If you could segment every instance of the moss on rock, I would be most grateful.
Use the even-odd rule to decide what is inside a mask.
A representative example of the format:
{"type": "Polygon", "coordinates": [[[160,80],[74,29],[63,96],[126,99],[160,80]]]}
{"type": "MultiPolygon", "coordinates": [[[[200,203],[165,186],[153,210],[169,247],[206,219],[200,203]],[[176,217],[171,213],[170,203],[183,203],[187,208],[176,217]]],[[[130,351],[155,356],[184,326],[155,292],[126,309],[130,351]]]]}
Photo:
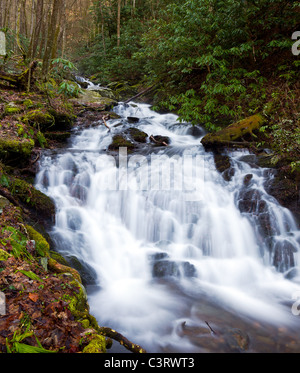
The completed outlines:
{"type": "Polygon", "coordinates": [[[129,152],[133,150],[135,146],[134,145],[134,144],[121,135],[115,135],[113,138],[112,142],[109,146],[108,149],[114,151],[118,150],[121,147],[126,147],[129,152]]]}
{"type": "Polygon", "coordinates": [[[102,111],[105,110],[111,110],[117,103],[117,101],[111,98],[105,97],[103,97],[97,92],[85,90],[85,91],[80,94],[78,98],[70,100],[77,106],[82,106],[86,107],[90,110],[102,111]]]}
{"type": "Polygon", "coordinates": [[[24,105],[26,109],[28,109],[34,106],[33,102],[32,101],[32,100],[27,98],[27,100],[26,98],[23,102],[23,106],[24,105]]]}
{"type": "Polygon", "coordinates": [[[53,126],[48,130],[59,131],[70,130],[72,127],[73,123],[76,118],[76,116],[71,113],[66,111],[67,110],[62,111],[56,110],[52,108],[49,109],[49,113],[54,119],[54,126],[53,126]]]}
{"type": "Polygon", "coordinates": [[[66,260],[62,255],[55,251],[50,250],[49,253],[51,258],[52,258],[57,262],[60,264],[65,265],[63,266],[68,266],[68,262],[66,260]]]}
{"type": "Polygon", "coordinates": [[[48,257],[50,256],[49,252],[50,248],[50,246],[46,239],[38,232],[31,226],[27,225],[26,224],[26,229],[28,233],[30,239],[35,241],[35,247],[37,252],[42,256],[48,257]]]}
{"type": "Polygon", "coordinates": [[[53,115],[48,112],[43,111],[39,109],[35,109],[37,110],[32,110],[27,113],[22,119],[23,122],[34,127],[38,128],[43,131],[48,130],[52,127],[53,127],[55,123],[55,119],[53,115]]]}
{"type": "Polygon", "coordinates": [[[148,137],[147,133],[144,132],[136,128],[134,128],[132,127],[125,131],[125,133],[129,134],[130,137],[135,141],[139,143],[146,143],[148,137]]]}
{"type": "Polygon", "coordinates": [[[53,271],[57,273],[65,274],[66,273],[70,273],[80,284],[81,282],[81,278],[78,272],[74,269],[66,265],[61,264],[56,261],[55,259],[51,258],[50,258],[48,262],[49,268],[53,271]]]}
{"type": "Polygon", "coordinates": [[[31,139],[20,139],[12,138],[7,136],[5,137],[0,137],[0,159],[6,162],[11,162],[16,161],[23,163],[28,160],[31,154],[32,150],[34,146],[34,141],[31,139]]]}
{"type": "Polygon", "coordinates": [[[94,335],[92,339],[88,345],[83,349],[83,353],[105,353],[106,351],[106,340],[104,336],[98,335],[94,335]]]}
{"type": "Polygon", "coordinates": [[[1,211],[4,207],[11,205],[10,204],[9,200],[1,195],[0,196],[0,207],[1,211]]]}
{"type": "Polygon", "coordinates": [[[20,112],[20,108],[15,104],[14,103],[10,103],[6,105],[5,104],[4,110],[4,114],[7,115],[11,115],[16,114],[20,112]]]}
{"type": "Polygon", "coordinates": [[[50,198],[40,191],[34,188],[34,186],[21,179],[8,175],[3,173],[0,180],[5,180],[5,186],[9,191],[13,197],[19,201],[33,212],[33,214],[38,215],[39,219],[41,218],[45,220],[53,220],[55,215],[55,206],[53,202],[50,198]]]}

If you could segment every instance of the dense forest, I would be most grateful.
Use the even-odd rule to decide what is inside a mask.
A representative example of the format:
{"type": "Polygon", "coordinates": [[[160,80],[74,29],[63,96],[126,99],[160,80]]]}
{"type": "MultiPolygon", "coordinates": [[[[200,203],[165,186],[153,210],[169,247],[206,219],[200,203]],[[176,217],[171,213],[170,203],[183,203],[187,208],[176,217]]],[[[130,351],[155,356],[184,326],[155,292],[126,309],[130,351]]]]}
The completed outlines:
{"type": "Polygon", "coordinates": [[[8,315],[0,319],[0,352],[46,352],[50,350],[69,352],[104,352],[111,343],[110,338],[118,341],[133,352],[146,352],[113,329],[99,327],[94,317],[89,314],[87,300],[77,270],[70,269],[69,264],[58,254],[53,252],[47,231],[53,222],[55,207],[51,199],[33,187],[38,161],[44,148],[61,147],[69,137],[74,121],[81,124],[87,119],[86,112],[92,119],[99,118],[110,129],[105,120],[109,117],[111,108],[118,102],[138,96],[141,101],[151,104],[153,110],[159,113],[175,113],[181,123],[202,127],[210,134],[219,133],[233,123],[244,123],[245,118],[260,118],[253,134],[252,129],[232,143],[233,147],[246,148],[255,154],[265,154],[263,167],[274,168],[279,172],[278,183],[273,185],[273,195],[299,217],[300,149],[299,101],[300,93],[300,2],[287,0],[46,0],[0,0],[0,54],[0,89],[0,288],[7,296],[8,315]],[[111,92],[112,97],[105,96],[100,104],[80,104],[75,100],[84,95],[77,76],[86,78],[111,92]],[[72,274],[72,278],[62,276],[67,272],[72,274]]]}
{"type": "MultiPolygon", "coordinates": [[[[296,135],[298,115],[299,81],[299,56],[291,51],[298,37],[291,38],[299,26],[299,2],[270,0],[256,1],[212,1],[193,0],[177,2],[166,0],[71,1],[67,0],[47,1],[23,1],[1,0],[0,29],[5,32],[7,40],[7,54],[1,64],[7,70],[19,57],[18,64],[28,66],[34,60],[40,60],[42,77],[50,83],[49,77],[62,78],[64,71],[77,68],[79,73],[105,85],[119,82],[153,88],[152,101],[157,109],[177,112],[181,120],[203,125],[210,130],[215,130],[234,121],[259,112],[267,113],[272,120],[271,137],[276,139],[281,152],[293,150],[296,145],[287,144],[287,140],[296,135]]],[[[71,94],[74,88],[60,82],[60,90],[71,94]]]]}

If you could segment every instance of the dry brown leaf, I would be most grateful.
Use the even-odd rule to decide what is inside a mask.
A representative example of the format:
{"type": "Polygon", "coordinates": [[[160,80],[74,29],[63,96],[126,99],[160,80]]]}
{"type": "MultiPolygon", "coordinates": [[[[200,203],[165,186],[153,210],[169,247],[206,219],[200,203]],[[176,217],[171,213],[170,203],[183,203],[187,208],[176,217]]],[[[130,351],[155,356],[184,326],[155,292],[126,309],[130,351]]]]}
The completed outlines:
{"type": "Polygon", "coordinates": [[[38,301],[37,300],[39,299],[39,297],[37,293],[29,293],[29,297],[34,303],[38,301]]]}

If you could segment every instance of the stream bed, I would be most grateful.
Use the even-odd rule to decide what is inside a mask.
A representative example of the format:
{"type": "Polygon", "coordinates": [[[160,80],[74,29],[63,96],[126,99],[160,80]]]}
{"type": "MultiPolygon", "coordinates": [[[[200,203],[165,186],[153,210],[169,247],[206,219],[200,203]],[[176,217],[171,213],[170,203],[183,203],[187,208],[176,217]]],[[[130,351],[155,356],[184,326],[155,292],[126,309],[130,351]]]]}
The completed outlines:
{"type": "MultiPolygon", "coordinates": [[[[221,174],[216,168],[213,154],[205,151],[200,142],[205,130],[186,123],[178,123],[176,115],[155,113],[149,105],[132,102],[126,104],[120,103],[113,109],[121,118],[107,120],[110,131],[101,121],[88,128],[75,128],[67,146],[56,151],[45,150],[40,162],[40,170],[36,178],[36,187],[53,199],[57,209],[55,225],[50,233],[57,250],[71,263],[80,263],[91,311],[100,325],[111,327],[150,352],[299,352],[300,313],[297,308],[300,291],[299,262],[300,232],[290,211],[283,207],[264,190],[264,182],[273,175],[269,169],[254,167],[249,160],[254,156],[243,150],[226,153],[231,165],[226,174],[221,174]],[[133,149],[122,147],[117,152],[109,149],[115,135],[130,133],[133,128],[147,134],[146,139],[136,143],[133,149]],[[150,143],[150,137],[160,136],[168,140],[168,144],[150,143]]],[[[122,352],[122,348],[114,343],[111,352],[122,352]]]]}

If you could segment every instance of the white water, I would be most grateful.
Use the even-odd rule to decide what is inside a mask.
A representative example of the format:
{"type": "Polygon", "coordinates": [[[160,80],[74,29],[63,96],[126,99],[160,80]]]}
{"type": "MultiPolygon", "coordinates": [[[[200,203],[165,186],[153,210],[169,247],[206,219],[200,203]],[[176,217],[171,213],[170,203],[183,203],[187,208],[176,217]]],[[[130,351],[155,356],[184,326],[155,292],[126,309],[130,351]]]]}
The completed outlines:
{"type": "Polygon", "coordinates": [[[298,265],[300,235],[290,212],[278,205],[276,201],[265,193],[263,185],[267,172],[262,169],[255,169],[239,159],[247,153],[235,152],[230,156],[235,165],[235,173],[230,182],[224,180],[215,167],[212,155],[204,151],[199,138],[189,135],[191,126],[178,124],[176,115],[170,114],[161,115],[154,112],[146,104],[130,105],[120,105],[114,110],[124,119],[108,121],[111,133],[102,125],[80,131],[73,137],[69,148],[60,154],[44,154],[36,181],[37,187],[54,199],[57,207],[56,223],[52,235],[59,251],[67,256],[75,256],[94,270],[98,286],[90,287],[89,301],[92,314],[96,316],[100,325],[112,327],[151,352],[160,351],[182,352],[206,350],[195,345],[189,338],[181,337],[177,326],[184,321],[193,325],[202,325],[205,320],[222,325],[236,326],[235,320],[244,320],[238,325],[252,331],[252,337],[261,332],[247,326],[254,320],[276,328],[283,327],[294,329],[299,320],[291,311],[293,293],[300,290],[297,277],[290,281],[273,266],[274,248],[282,242],[287,242],[293,247],[295,264],[298,265]],[[150,135],[164,135],[171,139],[171,145],[155,150],[156,157],[144,148],[144,157],[134,158],[129,155],[128,169],[116,167],[115,159],[105,152],[114,135],[126,127],[134,126],[150,135]],[[258,191],[270,219],[273,237],[271,246],[259,227],[257,210],[252,213],[241,213],[237,206],[243,189],[243,181],[246,174],[252,174],[251,189],[258,191]],[[140,122],[128,125],[126,118],[130,116],[140,117],[140,122]],[[153,276],[154,266],[158,272],[153,276]],[[160,277],[161,269],[165,275],[160,277]]]}

